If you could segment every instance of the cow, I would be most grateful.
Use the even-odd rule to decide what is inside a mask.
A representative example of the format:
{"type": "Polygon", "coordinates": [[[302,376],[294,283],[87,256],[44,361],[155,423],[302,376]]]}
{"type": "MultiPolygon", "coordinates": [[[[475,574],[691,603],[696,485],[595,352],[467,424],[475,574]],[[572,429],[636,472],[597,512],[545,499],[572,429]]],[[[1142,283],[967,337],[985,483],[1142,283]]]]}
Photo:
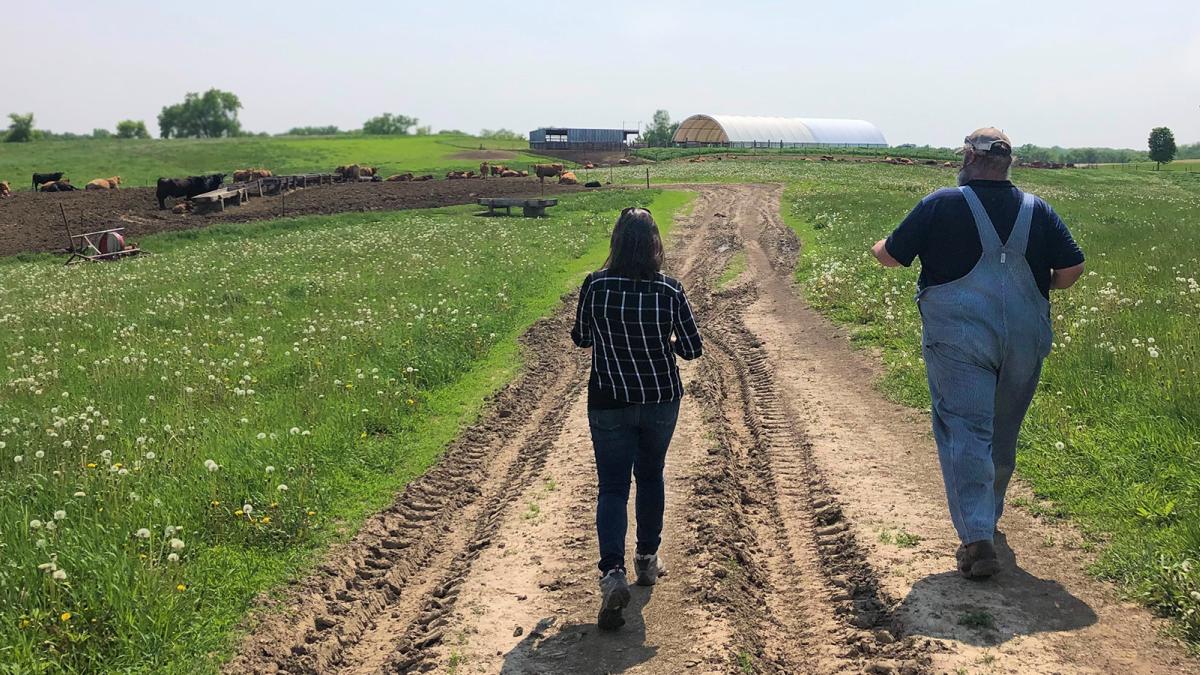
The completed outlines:
{"type": "Polygon", "coordinates": [[[494,176],[502,175],[504,171],[511,170],[506,165],[498,164],[493,164],[490,168],[491,175],[494,176]]]}
{"type": "Polygon", "coordinates": [[[565,167],[560,163],[555,163],[553,164],[536,164],[533,166],[536,176],[543,182],[545,177],[555,177],[561,175],[565,167]]]}
{"type": "Polygon", "coordinates": [[[570,171],[562,172],[557,183],[565,185],[576,185],[579,183],[575,173],[570,171]]]}
{"type": "Polygon", "coordinates": [[[485,161],[480,163],[479,168],[479,173],[482,178],[488,177],[490,170],[489,163],[485,161]]]}
{"type": "Polygon", "coordinates": [[[99,178],[88,182],[85,186],[85,190],[99,190],[118,189],[122,178],[119,176],[114,176],[109,178],[99,178]]]}
{"type": "Polygon", "coordinates": [[[42,185],[49,182],[54,182],[62,180],[65,172],[54,172],[50,173],[32,173],[32,185],[34,189],[38,189],[42,185]]]}
{"type": "Polygon", "coordinates": [[[519,176],[522,177],[527,177],[529,176],[529,172],[525,170],[521,170],[520,172],[519,170],[519,176]]]}
{"type": "Polygon", "coordinates": [[[38,189],[42,192],[61,192],[76,191],[80,189],[73,185],[68,180],[64,180],[48,181],[40,185],[38,189]]]}
{"type": "Polygon", "coordinates": [[[446,180],[464,179],[468,177],[467,172],[461,171],[451,171],[446,174],[446,180]]]}
{"type": "Polygon", "coordinates": [[[172,213],[177,214],[184,214],[190,211],[191,207],[191,202],[184,201],[176,204],[171,209],[172,213]]]}
{"type": "Polygon", "coordinates": [[[618,160],[618,164],[622,165],[626,165],[630,164],[630,160],[625,158],[622,158],[618,160]]]}
{"type": "Polygon", "coordinates": [[[498,174],[503,178],[519,177],[521,174],[521,172],[509,169],[507,169],[498,174]]]}
{"type": "Polygon", "coordinates": [[[412,179],[414,183],[415,182],[420,182],[432,180],[435,178],[432,174],[424,174],[426,175],[416,176],[412,179]]]}
{"type": "Polygon", "coordinates": [[[586,162],[583,166],[584,169],[594,169],[595,165],[591,162],[586,162]]]}
{"type": "Polygon", "coordinates": [[[414,177],[413,173],[409,172],[401,174],[395,174],[384,179],[388,182],[409,182],[413,181],[414,177]]]}
{"type": "Polygon", "coordinates": [[[9,184],[7,181],[0,181],[0,198],[6,198],[10,196],[11,192],[9,184]]]}
{"type": "Polygon", "coordinates": [[[219,188],[223,182],[226,174],[221,173],[202,176],[192,176],[180,179],[164,178],[159,178],[157,182],[156,195],[160,210],[165,209],[165,199],[169,197],[189,199],[196,196],[219,188]]]}

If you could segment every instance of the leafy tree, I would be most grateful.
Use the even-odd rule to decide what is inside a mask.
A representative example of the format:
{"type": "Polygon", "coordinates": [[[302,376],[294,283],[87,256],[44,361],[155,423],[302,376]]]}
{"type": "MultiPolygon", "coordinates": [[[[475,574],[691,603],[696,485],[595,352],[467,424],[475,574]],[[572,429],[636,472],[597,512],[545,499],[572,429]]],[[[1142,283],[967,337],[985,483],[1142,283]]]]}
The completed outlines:
{"type": "Polygon", "coordinates": [[[4,142],[28,142],[34,139],[34,118],[33,113],[22,115],[15,113],[10,113],[9,117],[11,121],[8,131],[4,138],[4,142]]]}
{"type": "Polygon", "coordinates": [[[418,118],[399,114],[385,113],[367,120],[363,125],[362,133],[372,135],[407,135],[409,128],[418,125],[418,118]]]}
{"type": "Polygon", "coordinates": [[[164,107],[158,117],[161,138],[182,137],[210,137],[235,136],[241,134],[241,126],[236,114],[242,106],[236,95],[213,88],[201,95],[193,92],[186,93],[184,102],[164,107]]]}
{"type": "Polygon", "coordinates": [[[515,141],[525,140],[524,136],[514,131],[503,128],[494,130],[486,129],[482,129],[479,135],[481,138],[498,140],[515,141]]]}
{"type": "Polygon", "coordinates": [[[1177,149],[1172,131],[1166,127],[1157,127],[1151,130],[1148,141],[1150,159],[1156,162],[1156,169],[1161,168],[1162,164],[1171,162],[1175,157],[1177,149]]]}
{"type": "Polygon", "coordinates": [[[113,137],[113,133],[107,129],[103,128],[94,128],[90,136],[94,139],[105,139],[113,137]]]}
{"type": "Polygon", "coordinates": [[[314,126],[294,127],[287,131],[284,135],[308,136],[317,135],[336,135],[341,133],[338,127],[334,125],[328,125],[326,126],[314,126]]]}
{"type": "Polygon", "coordinates": [[[672,122],[667,111],[660,109],[654,113],[651,124],[647,126],[642,136],[643,142],[650,146],[669,146],[679,126],[680,122],[672,122]]]}
{"type": "Polygon", "coordinates": [[[1200,142],[1183,145],[1178,148],[1177,159],[1200,159],[1200,142]]]}
{"type": "Polygon", "coordinates": [[[117,123],[116,131],[117,129],[116,137],[124,139],[134,138],[143,139],[150,138],[149,133],[144,121],[138,120],[123,120],[117,123]]]}
{"type": "Polygon", "coordinates": [[[415,130],[415,134],[419,136],[427,136],[432,134],[432,128],[429,124],[424,126],[418,126],[415,130]]]}

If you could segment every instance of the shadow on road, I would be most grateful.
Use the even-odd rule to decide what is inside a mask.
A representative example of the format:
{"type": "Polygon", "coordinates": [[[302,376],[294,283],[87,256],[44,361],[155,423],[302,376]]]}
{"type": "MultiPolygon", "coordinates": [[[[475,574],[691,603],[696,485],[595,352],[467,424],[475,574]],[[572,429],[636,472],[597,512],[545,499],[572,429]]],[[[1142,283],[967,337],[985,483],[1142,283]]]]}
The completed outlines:
{"type": "Polygon", "coordinates": [[[542,618],[522,641],[506,654],[501,672],[505,674],[596,673],[619,673],[650,660],[656,655],[658,648],[645,645],[645,625],[642,612],[652,595],[653,587],[631,586],[632,598],[624,613],[626,625],[615,631],[600,631],[594,623],[570,623],[555,627],[556,617],[542,618]]]}
{"type": "Polygon", "coordinates": [[[897,616],[906,627],[906,633],[936,638],[948,638],[978,646],[997,645],[1018,636],[1040,633],[1077,630],[1095,624],[1098,618],[1091,607],[1071,594],[1057,581],[1037,577],[1020,567],[1003,534],[998,533],[995,541],[1003,572],[988,581],[972,581],[964,579],[956,571],[931,575],[917,582],[897,610],[897,616]]]}

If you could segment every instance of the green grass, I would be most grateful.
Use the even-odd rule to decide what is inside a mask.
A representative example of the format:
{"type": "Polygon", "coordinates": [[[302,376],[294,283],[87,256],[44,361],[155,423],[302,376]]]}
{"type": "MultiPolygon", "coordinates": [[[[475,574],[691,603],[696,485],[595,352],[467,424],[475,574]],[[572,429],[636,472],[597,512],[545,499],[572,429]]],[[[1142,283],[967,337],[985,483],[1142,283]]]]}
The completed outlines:
{"type": "MultiPolygon", "coordinates": [[[[1200,644],[1200,372],[1200,187],[1200,175],[1177,171],[1059,170],[1015,169],[1015,183],[1046,198],[1065,220],[1088,256],[1088,272],[1072,290],[1054,293],[1052,304],[1056,345],[1046,364],[1039,392],[1023,428],[1017,470],[1039,495],[1033,513],[1073,519],[1085,531],[1085,548],[1101,551],[1095,572],[1123,583],[1130,594],[1179,621],[1180,631],[1194,644],[1200,644]]],[[[921,409],[930,405],[919,348],[920,321],[912,300],[918,269],[884,270],[868,253],[869,246],[889,232],[926,193],[954,183],[954,171],[935,167],[783,161],[748,162],[664,163],[651,168],[654,182],[777,182],[785,184],[783,215],[804,243],[796,277],[812,305],[847,328],[857,344],[879,349],[888,371],[880,386],[893,398],[921,409]]],[[[617,170],[617,183],[637,184],[636,171],[617,170]]]]}
{"type": "Polygon", "coordinates": [[[717,281],[717,287],[722,289],[727,287],[733,283],[745,270],[747,266],[747,261],[745,251],[738,251],[730,260],[717,281]]]}
{"type": "Polygon", "coordinates": [[[211,139],[94,140],[44,141],[25,143],[0,143],[0,180],[9,181],[13,189],[28,189],[33,172],[63,171],[79,187],[94,178],[121,175],[124,186],[152,186],[159,177],[174,177],[213,172],[232,173],[236,168],[265,167],[280,175],[307,172],[330,172],[338,165],[356,163],[379,167],[385,175],[409,171],[439,175],[451,169],[478,169],[481,160],[454,157],[461,153],[479,150],[481,145],[490,150],[508,150],[516,153],[516,158],[496,161],[514,165],[525,165],[546,159],[529,154],[527,142],[481,139],[469,136],[413,136],[244,137],[211,139]]]}
{"type": "Polygon", "coordinates": [[[318,217],[216,227],[144,238],[154,256],[67,269],[46,256],[0,264],[0,347],[6,371],[0,405],[0,672],[201,672],[215,670],[254,596],[307,569],[330,542],[344,539],[410,479],[423,471],[492,393],[521,367],[516,337],[602,260],[616,210],[631,203],[650,205],[665,227],[690,194],[597,192],[564,199],[549,219],[483,219],[466,208],[318,217]],[[383,239],[405,241],[403,249],[380,248],[383,239]]]}
{"type": "Polygon", "coordinates": [[[955,160],[956,156],[951,149],[926,146],[878,148],[837,146],[803,146],[783,148],[741,148],[695,147],[643,148],[633,151],[636,156],[657,161],[662,161],[708,155],[722,155],[755,156],[767,158],[774,156],[814,156],[825,155],[879,157],[889,156],[923,159],[955,160]]]}
{"type": "Polygon", "coordinates": [[[985,611],[973,611],[961,614],[958,624],[978,630],[994,630],[995,626],[995,621],[993,616],[989,613],[985,611]]]}
{"type": "Polygon", "coordinates": [[[1200,159],[1182,159],[1173,161],[1160,167],[1153,161],[1121,163],[1101,164],[1095,165],[1098,169],[1114,171],[1176,171],[1200,174],[1200,159]]]}

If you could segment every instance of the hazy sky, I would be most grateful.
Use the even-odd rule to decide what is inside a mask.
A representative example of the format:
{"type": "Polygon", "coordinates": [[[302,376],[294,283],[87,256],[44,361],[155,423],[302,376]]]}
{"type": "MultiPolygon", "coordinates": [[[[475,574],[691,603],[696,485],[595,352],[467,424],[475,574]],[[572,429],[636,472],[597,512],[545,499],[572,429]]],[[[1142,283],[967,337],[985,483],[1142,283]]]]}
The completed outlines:
{"type": "Polygon", "coordinates": [[[880,126],[890,143],[954,144],[975,127],[994,124],[1007,130],[1015,143],[1144,147],[1151,126],[1170,125],[1180,143],[1200,141],[1200,1],[988,2],[765,2],[753,0],[672,2],[469,0],[406,2],[154,2],[111,0],[107,2],[7,2],[0,24],[0,112],[34,112],[39,128],[84,133],[125,118],[144,119],[155,134],[159,109],[191,92],[218,86],[240,96],[245,129],[278,133],[293,126],[334,124],[346,130],[383,111],[410,114],[437,129],[511,128],[523,133],[542,124],[613,127],[647,122],[656,108],[666,108],[676,120],[695,113],[864,118],[880,126]]]}

